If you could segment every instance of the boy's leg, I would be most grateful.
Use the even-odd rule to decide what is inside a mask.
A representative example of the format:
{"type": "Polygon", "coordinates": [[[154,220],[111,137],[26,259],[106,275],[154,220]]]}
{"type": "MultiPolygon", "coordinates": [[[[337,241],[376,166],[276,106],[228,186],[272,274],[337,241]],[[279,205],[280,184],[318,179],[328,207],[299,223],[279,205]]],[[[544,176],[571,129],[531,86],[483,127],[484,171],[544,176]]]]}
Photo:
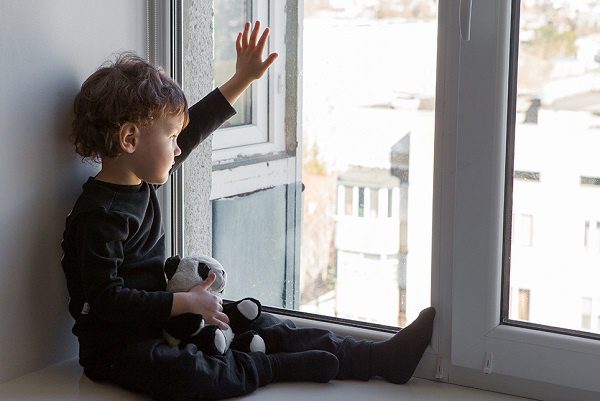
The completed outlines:
{"type": "Polygon", "coordinates": [[[335,379],[353,379],[368,380],[371,376],[369,367],[372,341],[358,340],[351,337],[340,337],[330,331],[316,328],[298,328],[289,320],[282,321],[272,315],[263,312],[259,318],[249,328],[258,332],[265,341],[267,353],[292,352],[311,350],[323,350],[334,354],[339,361],[339,372],[335,379]]]}
{"type": "Polygon", "coordinates": [[[336,358],[332,354],[321,351],[313,351],[305,353],[281,354],[267,355],[263,353],[243,353],[235,351],[228,352],[223,355],[213,356],[206,355],[199,351],[195,345],[189,344],[183,349],[170,346],[163,341],[156,339],[123,346],[112,360],[108,376],[110,380],[121,386],[137,392],[149,393],[153,398],[163,400],[190,400],[221,399],[249,394],[259,387],[275,381],[307,381],[326,382],[336,376],[338,363],[336,358]],[[303,372],[302,367],[307,365],[312,366],[325,366],[324,370],[303,372]]]}
{"type": "Polygon", "coordinates": [[[388,340],[381,342],[373,342],[365,340],[358,340],[351,337],[340,337],[327,330],[311,328],[296,328],[292,322],[288,320],[282,322],[271,315],[264,313],[252,326],[263,338],[267,346],[267,352],[290,352],[314,349],[324,350],[334,354],[339,359],[339,371],[337,379],[352,379],[367,380],[374,376],[380,376],[394,383],[405,383],[413,374],[431,338],[435,310],[431,308],[426,308],[415,321],[388,340]]]}

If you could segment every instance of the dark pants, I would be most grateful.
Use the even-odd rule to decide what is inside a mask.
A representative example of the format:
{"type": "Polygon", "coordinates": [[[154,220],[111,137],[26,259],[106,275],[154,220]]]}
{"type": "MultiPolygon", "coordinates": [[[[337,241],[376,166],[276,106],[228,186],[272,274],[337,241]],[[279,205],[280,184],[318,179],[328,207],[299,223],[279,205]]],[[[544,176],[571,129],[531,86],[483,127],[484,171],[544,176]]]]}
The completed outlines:
{"type": "MultiPolygon", "coordinates": [[[[267,356],[262,353],[244,353],[232,350],[221,356],[209,356],[197,350],[196,346],[190,344],[183,349],[172,347],[161,339],[155,339],[128,345],[120,348],[111,359],[111,365],[108,371],[108,379],[121,386],[137,392],[148,393],[158,400],[204,400],[228,398],[248,394],[272,381],[273,373],[267,356]]],[[[339,337],[327,330],[308,328],[296,328],[290,320],[282,321],[269,314],[263,313],[252,326],[264,339],[267,346],[267,353],[294,352],[309,350],[325,350],[336,355],[340,363],[338,379],[369,380],[370,342],[356,340],[350,337],[339,337]]]]}

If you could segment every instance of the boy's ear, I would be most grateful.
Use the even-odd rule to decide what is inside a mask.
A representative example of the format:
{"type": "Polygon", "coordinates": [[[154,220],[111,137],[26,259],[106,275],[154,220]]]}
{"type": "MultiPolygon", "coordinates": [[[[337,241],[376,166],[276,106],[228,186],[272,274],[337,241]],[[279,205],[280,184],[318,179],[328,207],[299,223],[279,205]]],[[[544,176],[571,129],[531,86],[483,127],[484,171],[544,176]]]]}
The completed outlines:
{"type": "Polygon", "coordinates": [[[119,133],[119,143],[121,148],[123,152],[128,153],[133,153],[138,143],[138,137],[140,132],[139,128],[136,124],[129,122],[125,122],[121,127],[119,133]]]}

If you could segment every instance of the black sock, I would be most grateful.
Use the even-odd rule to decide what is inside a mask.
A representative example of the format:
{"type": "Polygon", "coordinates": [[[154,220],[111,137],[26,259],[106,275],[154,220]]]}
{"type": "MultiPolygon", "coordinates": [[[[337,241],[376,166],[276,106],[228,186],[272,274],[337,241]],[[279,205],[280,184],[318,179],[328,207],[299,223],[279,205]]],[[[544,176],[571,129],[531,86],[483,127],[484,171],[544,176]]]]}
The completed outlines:
{"type": "Polygon", "coordinates": [[[297,352],[269,354],[267,355],[271,364],[273,375],[273,382],[284,382],[301,381],[325,383],[334,378],[337,374],[339,365],[338,360],[334,355],[326,351],[314,350],[297,352]]]}
{"type": "Polygon", "coordinates": [[[400,384],[406,383],[412,376],[431,338],[435,313],[435,309],[430,307],[422,311],[414,322],[400,331],[389,340],[373,344],[371,358],[371,374],[374,376],[380,376],[393,383],[400,384]]]}

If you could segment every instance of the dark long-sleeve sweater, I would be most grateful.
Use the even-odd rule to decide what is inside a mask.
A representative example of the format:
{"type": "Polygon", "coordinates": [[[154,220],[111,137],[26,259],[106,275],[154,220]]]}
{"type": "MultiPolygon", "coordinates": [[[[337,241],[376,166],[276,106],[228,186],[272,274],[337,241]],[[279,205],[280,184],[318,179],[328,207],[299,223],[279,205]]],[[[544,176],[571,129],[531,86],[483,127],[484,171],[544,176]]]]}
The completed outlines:
{"type": "MultiPolygon", "coordinates": [[[[83,190],[67,219],[62,244],[64,253],[62,264],[70,297],[69,310],[75,321],[73,332],[79,339],[81,362],[91,361],[119,344],[160,336],[160,330],[169,317],[172,305],[173,295],[165,291],[166,283],[163,267],[165,256],[165,239],[156,191],[157,186],[143,182],[139,185],[120,185],[103,182],[90,178],[83,186],[83,190]]],[[[177,169],[195,147],[236,112],[219,91],[215,90],[189,109],[190,122],[178,137],[178,144],[183,153],[175,159],[173,170],[177,169]]]]}

